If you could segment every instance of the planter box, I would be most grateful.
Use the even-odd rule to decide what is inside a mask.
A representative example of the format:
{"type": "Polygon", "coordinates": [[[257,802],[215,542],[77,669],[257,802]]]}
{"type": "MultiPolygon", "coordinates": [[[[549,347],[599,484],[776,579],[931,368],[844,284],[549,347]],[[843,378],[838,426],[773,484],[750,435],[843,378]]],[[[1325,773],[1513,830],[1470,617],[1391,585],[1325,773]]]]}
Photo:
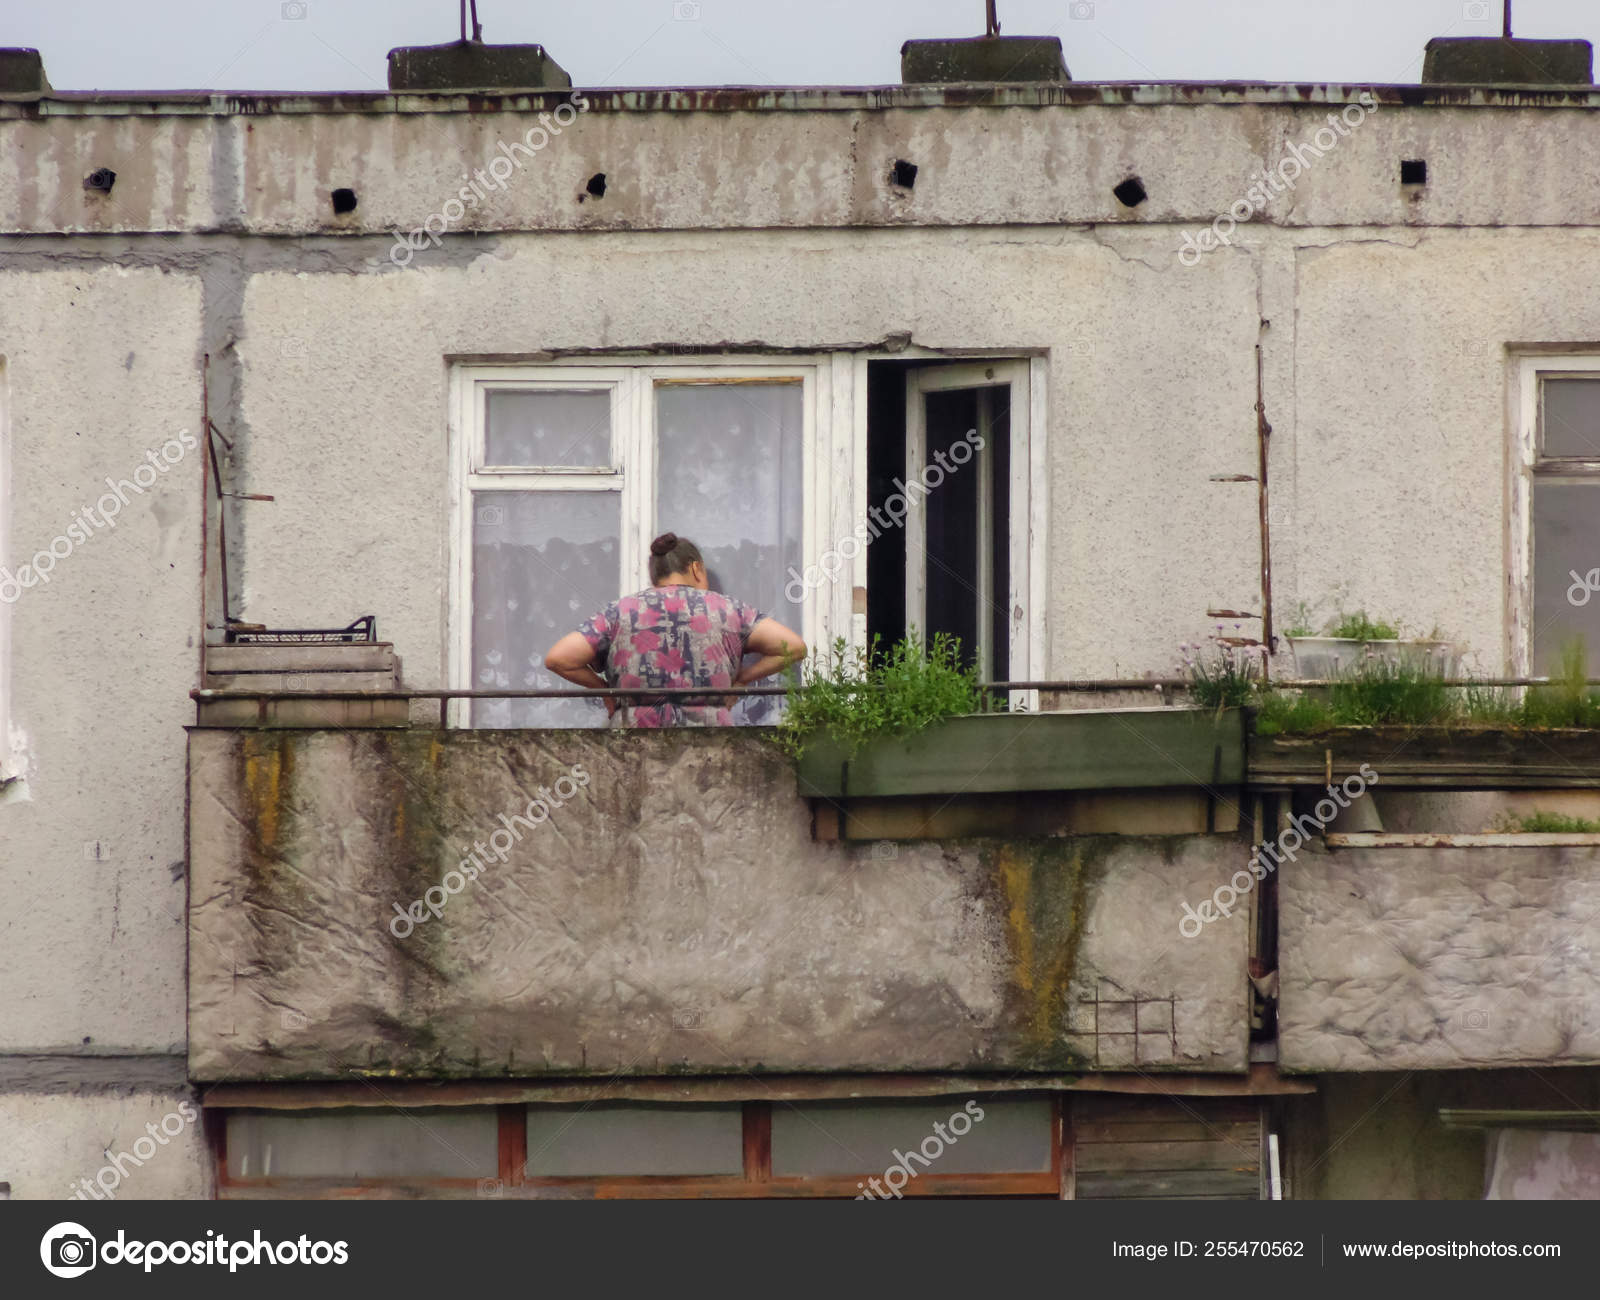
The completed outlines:
{"type": "Polygon", "coordinates": [[[801,796],[829,799],[1056,790],[1128,789],[1241,785],[1243,778],[1243,728],[1239,710],[1148,709],[972,715],[951,719],[912,736],[871,741],[852,758],[825,739],[811,744],[798,765],[798,785],[801,796]]]}
{"type": "Polygon", "coordinates": [[[1335,727],[1317,733],[1249,737],[1249,780],[1252,785],[1322,787],[1330,770],[1337,780],[1369,764],[1379,774],[1385,788],[1427,788],[1450,790],[1600,788],[1600,730],[1584,729],[1527,730],[1480,727],[1378,727],[1335,727]]]}
{"type": "Polygon", "coordinates": [[[1306,679],[1331,680],[1352,669],[1369,653],[1382,662],[1430,669],[1442,676],[1451,677],[1457,674],[1460,661],[1459,649],[1450,643],[1434,640],[1381,639],[1364,641],[1350,638],[1288,636],[1295,659],[1297,676],[1306,679]]]}

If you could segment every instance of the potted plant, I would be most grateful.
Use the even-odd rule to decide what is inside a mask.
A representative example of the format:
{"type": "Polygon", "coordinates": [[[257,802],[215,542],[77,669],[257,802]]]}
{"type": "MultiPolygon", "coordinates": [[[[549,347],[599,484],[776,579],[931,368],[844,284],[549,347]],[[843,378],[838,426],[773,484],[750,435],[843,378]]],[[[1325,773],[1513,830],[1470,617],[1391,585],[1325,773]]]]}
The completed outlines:
{"type": "Polygon", "coordinates": [[[847,648],[840,640],[829,655],[814,657],[796,683],[776,739],[796,761],[799,793],[806,797],[839,800],[917,795],[948,795],[1050,790],[1141,788],[1240,784],[1243,772],[1243,726],[1238,708],[1152,708],[1039,712],[991,711],[973,669],[963,665],[957,642],[938,635],[925,650],[914,634],[885,651],[847,648]]]}
{"type": "Polygon", "coordinates": [[[1600,692],[1589,685],[1588,655],[1581,637],[1564,646],[1559,674],[1527,688],[1497,686],[1469,679],[1461,687],[1448,687],[1439,673],[1373,658],[1360,660],[1327,687],[1261,689],[1253,717],[1248,751],[1251,780],[1267,785],[1322,787],[1329,771],[1351,772],[1368,763],[1388,778],[1453,789],[1591,789],[1600,783],[1600,692]]]}
{"type": "Polygon", "coordinates": [[[1453,678],[1458,672],[1460,660],[1459,648],[1439,638],[1436,630],[1425,637],[1403,637],[1399,622],[1369,616],[1363,608],[1350,613],[1342,610],[1315,631],[1308,606],[1300,601],[1285,635],[1294,654],[1297,676],[1304,679],[1330,681],[1353,670],[1359,662],[1375,661],[1453,678]]]}

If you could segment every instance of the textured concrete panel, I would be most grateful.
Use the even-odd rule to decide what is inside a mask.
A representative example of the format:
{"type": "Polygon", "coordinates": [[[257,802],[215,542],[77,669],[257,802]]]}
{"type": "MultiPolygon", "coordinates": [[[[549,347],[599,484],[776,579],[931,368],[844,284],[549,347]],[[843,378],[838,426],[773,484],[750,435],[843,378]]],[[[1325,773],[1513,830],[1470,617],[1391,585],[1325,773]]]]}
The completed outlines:
{"type": "Polygon", "coordinates": [[[200,379],[196,354],[202,287],[192,275],[92,264],[15,274],[8,263],[0,282],[0,563],[8,575],[46,551],[49,580],[24,589],[0,585],[0,770],[14,779],[0,793],[0,885],[13,918],[0,945],[0,1053],[183,1051],[184,765],[181,727],[194,713],[186,693],[197,684],[202,455],[199,449],[200,379]]]}
{"type": "Polygon", "coordinates": [[[1243,201],[1249,222],[1291,227],[1344,226],[1557,225],[1583,221],[1600,200],[1592,91],[1164,85],[564,91],[498,95],[171,95],[131,101],[110,96],[41,117],[32,105],[0,106],[0,231],[246,231],[265,234],[410,230],[439,213],[452,231],[633,229],[1153,222],[1205,223],[1243,201]],[[101,165],[118,171],[115,204],[82,192],[83,175],[101,165]],[[1111,193],[1129,174],[1141,172],[1150,196],[1132,216],[1111,193]],[[1401,157],[1430,162],[1423,193],[1402,192],[1397,172],[1401,157]],[[897,158],[920,168],[914,193],[890,183],[897,158]],[[583,183],[597,171],[609,177],[605,198],[590,202],[583,183]],[[334,213],[331,189],[355,189],[355,211],[334,213]],[[1253,201],[1247,191],[1271,171],[1277,177],[1253,201]]]}
{"type": "Polygon", "coordinates": [[[206,1199],[212,1194],[212,1160],[203,1135],[198,1107],[189,1090],[161,1091],[125,1087],[115,1093],[45,1095],[0,1091],[0,1182],[10,1182],[12,1198],[47,1200],[206,1199]]]}
{"type": "Polygon", "coordinates": [[[1243,1071],[1245,1056],[1243,914],[1196,942],[1177,936],[1178,899],[1205,897],[1230,874],[1239,850],[1233,837],[968,841],[873,846],[814,843],[790,765],[762,735],[703,732],[197,732],[191,735],[190,1065],[192,1078],[337,1078],[356,1072],[427,1077],[594,1073],[1142,1068],[1243,1071]],[[572,796],[535,827],[513,822],[541,785],[572,796]],[[437,914],[412,925],[397,914],[443,881],[437,914]],[[486,844],[488,868],[447,879],[475,843],[486,844]]]}
{"type": "Polygon", "coordinates": [[[1595,923],[1600,914],[1600,848],[1479,846],[1309,850],[1281,870],[1279,885],[1281,974],[1280,1065],[1292,1071],[1418,1070],[1529,1063],[1576,1065],[1600,1062],[1600,955],[1595,950],[1595,923]]]}

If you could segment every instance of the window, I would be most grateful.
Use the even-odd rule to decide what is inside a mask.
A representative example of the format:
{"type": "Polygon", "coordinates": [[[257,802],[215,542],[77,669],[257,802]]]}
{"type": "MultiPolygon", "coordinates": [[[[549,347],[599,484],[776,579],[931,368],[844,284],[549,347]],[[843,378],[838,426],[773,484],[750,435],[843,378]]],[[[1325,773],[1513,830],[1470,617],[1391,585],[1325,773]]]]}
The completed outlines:
{"type": "Polygon", "coordinates": [[[270,1189],[274,1194],[339,1195],[396,1188],[528,1197],[587,1195],[603,1197],[834,1197],[913,1195],[1058,1196],[1061,1188],[1060,1101],[1051,1095],[986,1094],[975,1097],[825,1101],[594,1102],[417,1109],[231,1111],[220,1126],[223,1196],[246,1196],[270,1189]]]}
{"type": "Polygon", "coordinates": [[[1513,656],[1517,672],[1540,676],[1560,671],[1562,652],[1581,636],[1587,647],[1587,674],[1600,672],[1600,478],[1600,357],[1578,358],[1530,358],[1523,360],[1521,470],[1514,485],[1516,528],[1513,539],[1513,572],[1517,574],[1513,656]]]}
{"type": "Polygon", "coordinates": [[[359,1181],[401,1178],[452,1181],[491,1177],[496,1173],[498,1133],[493,1110],[432,1108],[412,1110],[240,1111],[229,1114],[226,1139],[227,1175],[230,1181],[336,1177],[359,1181]]]}
{"type": "Polygon", "coordinates": [[[526,1109],[526,1177],[535,1179],[662,1176],[741,1176],[745,1165],[742,1105],[644,1105],[609,1102],[589,1105],[532,1105],[526,1109]]]}
{"type": "Polygon", "coordinates": [[[424,1195],[490,1195],[511,1198],[893,1198],[897,1195],[1126,1199],[1157,1197],[1266,1198],[1264,1111],[1259,1099],[1245,1096],[1175,1097],[1088,1092],[986,1094],[852,1099],[549,1102],[451,1108],[231,1111],[210,1129],[219,1136],[222,1196],[386,1194],[399,1187],[424,1195]]]}
{"type": "MultiPolygon", "coordinates": [[[[1043,358],[957,362],[909,350],[891,359],[853,353],[773,358],[657,358],[635,366],[600,360],[551,365],[462,365],[455,369],[452,430],[455,513],[449,683],[456,689],[569,689],[542,666],[547,647],[619,595],[646,587],[648,541],[667,529],[694,539],[704,551],[712,584],[797,628],[812,646],[900,637],[909,626],[957,636],[986,679],[1021,679],[1042,665],[1043,549],[1043,358]]],[[[498,727],[597,727],[606,721],[598,700],[482,700],[451,712],[456,724],[498,727]]],[[[781,707],[773,697],[753,697],[735,711],[738,722],[772,722],[781,707]]]]}
{"type": "MultiPolygon", "coordinates": [[[[567,689],[541,662],[548,647],[618,595],[647,586],[648,543],[659,531],[676,531],[700,544],[713,588],[733,594],[810,635],[807,613],[785,599],[786,574],[803,566],[805,481],[817,424],[818,365],[475,367],[458,371],[458,471],[463,489],[457,534],[459,591],[468,597],[455,627],[458,688],[567,689]]],[[[589,727],[604,725],[605,713],[596,700],[479,700],[469,714],[472,726],[589,727]]],[[[742,702],[735,718],[746,723],[771,719],[776,701],[758,698],[742,702]]]]}
{"type": "Polygon", "coordinates": [[[920,1160],[929,1160],[925,1172],[945,1174],[1049,1173],[1052,1169],[1052,1102],[1048,1099],[986,1099],[949,1099],[863,1103],[839,1101],[805,1102],[773,1107],[771,1119],[772,1170],[775,1177],[876,1174],[899,1161],[898,1152],[917,1152],[910,1165],[921,1176],[920,1160]]]}

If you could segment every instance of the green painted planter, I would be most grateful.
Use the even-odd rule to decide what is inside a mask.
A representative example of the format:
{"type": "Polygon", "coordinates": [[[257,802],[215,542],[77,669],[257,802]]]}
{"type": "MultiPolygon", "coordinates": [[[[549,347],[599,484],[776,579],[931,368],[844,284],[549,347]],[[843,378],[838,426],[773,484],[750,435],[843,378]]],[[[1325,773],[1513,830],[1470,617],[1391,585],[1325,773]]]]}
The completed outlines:
{"type": "Polygon", "coordinates": [[[1042,713],[1005,713],[957,717],[910,736],[871,741],[850,758],[837,746],[821,738],[809,746],[798,764],[798,793],[805,797],[833,799],[1082,789],[1087,790],[1241,785],[1244,778],[1244,737],[1240,711],[1155,708],[1042,713]]]}

